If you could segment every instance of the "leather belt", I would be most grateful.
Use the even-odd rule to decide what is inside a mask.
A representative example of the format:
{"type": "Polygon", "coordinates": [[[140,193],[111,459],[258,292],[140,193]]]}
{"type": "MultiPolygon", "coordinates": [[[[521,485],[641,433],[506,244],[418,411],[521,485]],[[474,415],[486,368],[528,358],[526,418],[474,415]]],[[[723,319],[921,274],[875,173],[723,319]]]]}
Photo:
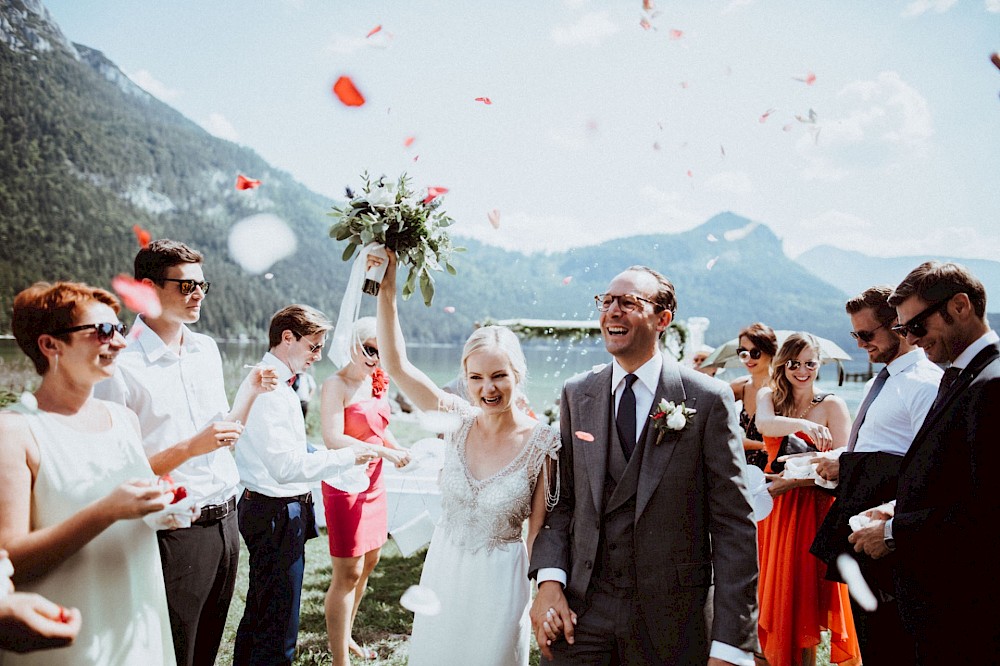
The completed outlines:
{"type": "Polygon", "coordinates": [[[199,518],[191,524],[197,525],[204,524],[220,520],[232,512],[236,511],[236,497],[232,496],[227,502],[220,504],[202,506],[199,518]]]}
{"type": "Polygon", "coordinates": [[[243,495],[244,499],[262,501],[282,502],[286,504],[294,502],[307,503],[312,503],[312,495],[311,491],[300,495],[285,497],[273,497],[259,493],[246,489],[243,495]]]}

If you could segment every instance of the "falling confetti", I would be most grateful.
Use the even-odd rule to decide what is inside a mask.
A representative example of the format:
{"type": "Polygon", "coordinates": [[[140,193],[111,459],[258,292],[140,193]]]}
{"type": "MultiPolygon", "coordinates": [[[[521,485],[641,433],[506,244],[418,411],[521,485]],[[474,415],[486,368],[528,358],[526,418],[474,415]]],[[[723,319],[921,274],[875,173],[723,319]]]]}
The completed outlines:
{"type": "Polygon", "coordinates": [[[415,136],[408,136],[404,141],[404,146],[408,148],[413,144],[415,140],[415,136]]]}
{"type": "Polygon", "coordinates": [[[587,442],[592,442],[596,439],[594,437],[591,433],[584,431],[576,431],[575,436],[582,441],[587,442]]]}
{"type": "Polygon", "coordinates": [[[260,186],[261,180],[251,179],[241,174],[237,178],[235,188],[240,191],[254,189],[260,186]]]}
{"type": "Polygon", "coordinates": [[[420,155],[418,154],[416,155],[415,155],[412,161],[415,162],[417,162],[419,159],[420,155]]]}
{"type": "Polygon", "coordinates": [[[162,307],[155,289],[152,285],[137,280],[127,275],[121,274],[112,279],[111,285],[114,290],[122,299],[127,307],[134,312],[153,318],[159,317],[162,313],[162,307]]]}
{"type": "Polygon", "coordinates": [[[1000,68],[1000,53],[994,52],[991,56],[991,61],[999,70],[1000,68]]]}
{"type": "Polygon", "coordinates": [[[787,124],[782,127],[783,132],[788,132],[792,131],[793,127],[793,125],[791,124],[787,124]]]}
{"type": "Polygon", "coordinates": [[[836,564],[842,578],[848,586],[849,593],[864,610],[871,612],[877,609],[877,600],[862,575],[857,561],[847,553],[842,553],[837,557],[836,564]]]}
{"type": "Polygon", "coordinates": [[[439,614],[441,610],[441,604],[435,592],[430,588],[418,585],[412,585],[403,594],[400,599],[400,605],[414,613],[423,615],[432,616],[439,614]]]}
{"type": "Polygon", "coordinates": [[[492,105],[492,100],[488,97],[478,97],[473,101],[484,103],[482,104],[488,105],[492,105]]]}
{"type": "Polygon", "coordinates": [[[297,239],[287,223],[273,214],[258,214],[243,219],[234,224],[230,231],[228,241],[229,252],[234,261],[250,274],[263,274],[275,263],[293,254],[297,246],[297,239]]]}
{"type": "Polygon", "coordinates": [[[649,12],[654,10],[655,6],[653,0],[643,0],[643,10],[649,12]]]}
{"type": "Polygon", "coordinates": [[[684,34],[683,30],[674,29],[669,30],[669,38],[672,40],[678,40],[682,38],[684,34]]]}
{"type": "Polygon", "coordinates": [[[759,121],[762,124],[766,122],[770,115],[777,110],[774,108],[770,108],[764,113],[760,116],[759,121]]]}
{"type": "Polygon", "coordinates": [[[706,267],[707,270],[712,270],[712,269],[716,264],[719,258],[718,256],[715,256],[707,262],[706,267]]]}
{"type": "Polygon", "coordinates": [[[358,90],[349,76],[341,76],[335,83],[333,87],[333,92],[344,105],[354,107],[362,106],[365,102],[365,98],[358,90]]]}
{"type": "Polygon", "coordinates": [[[378,25],[377,25],[367,33],[366,38],[369,38],[378,33],[382,30],[382,25],[380,24],[378,25]]]}
{"type": "Polygon", "coordinates": [[[456,309],[454,306],[445,306],[443,309],[445,313],[451,314],[455,313],[456,309]]]}
{"type": "Polygon", "coordinates": [[[499,229],[500,223],[500,211],[497,209],[492,209],[488,214],[488,219],[490,223],[494,229],[499,229]]]}
{"type": "Polygon", "coordinates": [[[271,280],[274,278],[274,274],[270,272],[264,274],[264,278],[267,280],[271,280]]]}
{"type": "Polygon", "coordinates": [[[709,242],[718,242],[719,239],[713,234],[709,233],[706,238],[709,242]]]}
{"type": "Polygon", "coordinates": [[[140,248],[146,248],[151,241],[151,233],[137,225],[134,225],[133,230],[140,248]]]}
{"type": "Polygon", "coordinates": [[[751,222],[746,225],[738,229],[729,230],[724,233],[724,238],[729,242],[740,240],[749,235],[759,224],[758,222],[751,222]]]}
{"type": "Polygon", "coordinates": [[[687,177],[692,178],[693,178],[693,174],[692,170],[688,169],[686,173],[687,177]]]}
{"type": "Polygon", "coordinates": [[[793,77],[794,80],[802,82],[808,85],[813,85],[816,81],[816,75],[812,72],[808,72],[805,77],[793,77]]]}
{"type": "Polygon", "coordinates": [[[424,204],[428,204],[436,198],[448,192],[449,190],[448,188],[440,187],[427,187],[427,195],[423,201],[424,204]]]}
{"type": "Polygon", "coordinates": [[[720,152],[722,157],[725,158],[726,156],[726,152],[724,146],[720,144],[720,152]]]}
{"type": "Polygon", "coordinates": [[[818,116],[816,112],[811,107],[806,116],[796,115],[795,118],[801,123],[813,124],[817,123],[818,116]]]}
{"type": "Polygon", "coordinates": [[[654,142],[653,147],[654,150],[659,151],[661,150],[661,146],[659,142],[654,142]]]}
{"type": "Polygon", "coordinates": [[[643,29],[648,31],[649,30],[653,27],[649,20],[644,17],[640,19],[640,25],[643,29]]]}
{"type": "Polygon", "coordinates": [[[690,84],[686,81],[683,81],[679,84],[682,89],[688,89],[690,84]]]}
{"type": "Polygon", "coordinates": [[[562,283],[564,286],[570,284],[573,278],[572,276],[567,276],[562,279],[562,283]]]}

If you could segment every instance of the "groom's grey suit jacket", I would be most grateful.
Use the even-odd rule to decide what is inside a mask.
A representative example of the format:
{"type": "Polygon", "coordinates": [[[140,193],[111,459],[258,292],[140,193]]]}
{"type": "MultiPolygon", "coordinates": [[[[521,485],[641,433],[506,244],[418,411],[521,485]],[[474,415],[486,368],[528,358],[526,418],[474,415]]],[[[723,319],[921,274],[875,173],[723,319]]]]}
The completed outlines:
{"type": "MultiPolygon", "coordinates": [[[[657,445],[658,429],[646,426],[635,500],[634,536],[635,584],[647,629],[660,657],[677,664],[705,658],[708,644],[691,645],[692,637],[705,637],[704,603],[714,574],[714,620],[710,638],[751,652],[757,641],[757,543],[734,399],[730,388],[722,382],[685,368],[666,356],[654,398],[654,410],[662,398],[698,410],[682,431],[668,431],[657,445]]],[[[566,596],[572,608],[582,615],[589,606],[591,585],[602,533],[609,444],[612,440],[613,418],[612,365],[568,379],[563,389],[561,403],[560,499],[534,542],[529,576],[546,567],[560,568],[568,573],[566,596]],[[577,432],[590,433],[594,441],[578,437],[577,432]]]]}

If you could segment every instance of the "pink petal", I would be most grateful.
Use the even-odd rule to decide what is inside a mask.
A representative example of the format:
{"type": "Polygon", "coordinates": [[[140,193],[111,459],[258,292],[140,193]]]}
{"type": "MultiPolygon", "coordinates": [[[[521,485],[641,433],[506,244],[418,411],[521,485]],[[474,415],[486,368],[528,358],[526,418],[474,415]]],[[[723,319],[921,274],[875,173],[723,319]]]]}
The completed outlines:
{"type": "Polygon", "coordinates": [[[592,442],[596,439],[594,437],[591,433],[584,431],[576,431],[575,436],[582,441],[587,442],[592,442]]]}
{"type": "Polygon", "coordinates": [[[429,203],[439,196],[440,196],[448,192],[450,190],[448,188],[440,187],[427,187],[427,195],[423,201],[424,205],[425,204],[429,203]]]}
{"type": "Polygon", "coordinates": [[[567,276],[562,279],[562,284],[565,285],[569,285],[573,279],[572,276],[567,276]]]}
{"type": "Polygon", "coordinates": [[[486,105],[491,105],[492,103],[491,99],[488,97],[478,97],[473,101],[481,102],[486,105]]]}
{"type": "Polygon", "coordinates": [[[382,30],[382,26],[383,25],[379,24],[372,29],[367,33],[366,38],[369,38],[382,30]]]}
{"type": "Polygon", "coordinates": [[[417,162],[419,159],[420,155],[418,154],[414,156],[413,161],[413,162],[417,162]]]}
{"type": "Polygon", "coordinates": [[[652,24],[644,17],[640,19],[640,25],[643,29],[648,31],[652,28],[652,24]]]}
{"type": "Polygon", "coordinates": [[[653,0],[643,0],[643,10],[648,12],[653,10],[655,7],[653,0]]]}
{"type": "Polygon", "coordinates": [[[762,124],[766,122],[768,118],[777,109],[771,108],[764,113],[760,116],[759,121],[762,124]]]}
{"type": "Polygon", "coordinates": [[[443,309],[445,313],[452,314],[456,311],[456,308],[453,306],[445,306],[443,309]]]}
{"type": "Polygon", "coordinates": [[[162,313],[162,308],[156,291],[154,287],[124,274],[121,274],[112,279],[112,287],[122,299],[127,307],[135,312],[154,318],[159,317],[162,313]]]}
{"type": "Polygon", "coordinates": [[[716,256],[709,260],[706,265],[707,270],[711,270],[717,262],[719,258],[720,257],[716,256]]]}
{"type": "Polygon", "coordinates": [[[687,170],[686,175],[690,178],[694,177],[693,176],[693,173],[691,169],[687,170]]]}
{"type": "Polygon", "coordinates": [[[492,209],[488,214],[488,219],[490,223],[494,229],[499,229],[500,223],[500,211],[497,209],[492,209]]]}
{"type": "Polygon", "coordinates": [[[408,136],[404,141],[404,146],[408,148],[409,147],[413,144],[415,140],[415,136],[408,136]]]}
{"type": "Polygon", "coordinates": [[[669,36],[671,40],[678,40],[682,38],[684,34],[682,30],[674,29],[669,30],[669,36]]]}

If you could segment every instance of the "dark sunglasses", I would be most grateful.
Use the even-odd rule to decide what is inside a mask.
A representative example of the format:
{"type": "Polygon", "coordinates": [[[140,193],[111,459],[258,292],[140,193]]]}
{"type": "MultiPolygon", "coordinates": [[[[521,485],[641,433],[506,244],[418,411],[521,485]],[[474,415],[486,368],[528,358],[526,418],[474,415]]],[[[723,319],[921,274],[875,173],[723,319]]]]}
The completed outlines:
{"type": "Polygon", "coordinates": [[[741,361],[745,361],[749,359],[758,360],[762,354],[762,350],[758,348],[750,349],[739,347],[736,351],[741,361]]]}
{"type": "Polygon", "coordinates": [[[924,322],[935,312],[941,310],[951,300],[950,296],[931,305],[918,314],[905,324],[895,325],[890,329],[904,337],[911,335],[917,338],[922,337],[928,333],[924,322]]]}
{"type": "Polygon", "coordinates": [[[179,286],[179,290],[182,295],[190,295],[196,288],[200,287],[204,295],[207,294],[210,288],[210,283],[206,281],[199,281],[191,279],[180,279],[162,278],[160,282],[176,282],[179,286]]]}
{"type": "MultiPolygon", "coordinates": [[[[317,344],[309,344],[309,350],[310,354],[314,354],[323,348],[325,344],[325,340],[317,344]]],[[[296,340],[300,340],[303,339],[303,335],[293,331],[293,333],[296,337],[296,340]]]]}
{"type": "Polygon", "coordinates": [[[804,363],[796,359],[790,359],[784,363],[786,367],[793,372],[803,365],[810,371],[815,370],[820,367],[820,362],[816,360],[805,361],[804,363]]]}
{"type": "Polygon", "coordinates": [[[876,331],[886,326],[886,324],[881,324],[868,331],[851,331],[850,334],[855,340],[860,340],[866,343],[870,343],[874,339],[876,331]]]}
{"type": "Polygon", "coordinates": [[[117,333],[124,336],[127,330],[126,324],[119,322],[114,323],[106,322],[101,323],[81,325],[53,331],[49,334],[55,336],[91,329],[95,330],[98,341],[103,344],[109,342],[114,336],[117,333]]]}
{"type": "Polygon", "coordinates": [[[368,357],[375,358],[379,358],[379,351],[377,348],[367,345],[363,345],[362,348],[364,354],[368,357]]]}

